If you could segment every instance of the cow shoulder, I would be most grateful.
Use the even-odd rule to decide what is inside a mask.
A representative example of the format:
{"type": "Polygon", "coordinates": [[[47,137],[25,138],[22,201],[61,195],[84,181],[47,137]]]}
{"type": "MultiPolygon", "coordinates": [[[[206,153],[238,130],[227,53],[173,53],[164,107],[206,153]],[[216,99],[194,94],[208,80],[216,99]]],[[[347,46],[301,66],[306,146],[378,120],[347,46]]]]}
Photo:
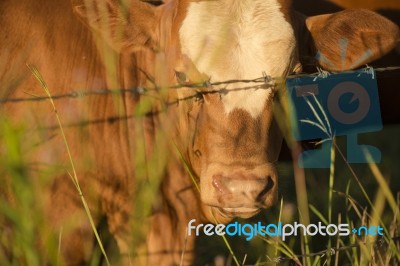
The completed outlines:
{"type": "Polygon", "coordinates": [[[380,58],[394,48],[400,42],[400,32],[398,26],[393,23],[384,17],[374,12],[360,9],[362,10],[346,10],[336,13],[309,17],[305,18],[298,14],[297,19],[299,23],[304,25],[299,41],[303,43],[303,51],[308,51],[313,50],[319,65],[328,70],[337,71],[356,68],[363,64],[365,64],[380,58]]]}
{"type": "Polygon", "coordinates": [[[114,0],[101,1],[91,0],[87,1],[81,0],[72,0],[74,11],[81,20],[88,26],[100,34],[109,45],[117,51],[131,52],[145,48],[148,49],[157,49],[157,28],[159,13],[158,8],[142,1],[133,0],[123,1],[126,4],[120,4],[120,1],[114,0]]]}

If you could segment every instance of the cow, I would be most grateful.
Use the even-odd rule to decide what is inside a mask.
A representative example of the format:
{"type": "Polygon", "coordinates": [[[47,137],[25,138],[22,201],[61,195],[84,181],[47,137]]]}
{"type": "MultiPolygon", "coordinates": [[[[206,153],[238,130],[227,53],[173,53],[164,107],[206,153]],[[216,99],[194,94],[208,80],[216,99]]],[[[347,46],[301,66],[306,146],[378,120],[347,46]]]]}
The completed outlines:
{"type": "MultiPolygon", "coordinates": [[[[60,254],[65,265],[80,265],[88,260],[92,254],[94,234],[81,201],[84,196],[96,225],[105,217],[110,232],[116,240],[123,264],[174,265],[189,265],[193,260],[194,235],[187,236],[188,221],[226,223],[236,217],[248,218],[273,205],[277,195],[278,179],[276,164],[282,141],[282,135],[273,113],[277,92],[275,81],[293,73],[301,73],[302,66],[311,62],[331,71],[341,71],[377,59],[395,47],[400,37],[399,28],[381,15],[365,10],[349,10],[307,18],[293,10],[289,0],[226,0],[206,1],[170,0],[166,1],[66,0],[16,0],[0,2],[0,78],[2,123],[23,129],[21,137],[27,176],[35,180],[47,174],[51,179],[38,189],[46,218],[54,235],[60,235],[60,254]],[[82,193],[78,192],[70,177],[72,171],[66,144],[69,150],[82,193]],[[342,58],[337,44],[344,38],[348,41],[346,59],[342,58]],[[46,96],[44,86],[54,97],[55,113],[48,102],[37,99],[46,96]],[[373,53],[366,61],[353,65],[367,48],[373,53]],[[317,52],[322,53],[333,65],[316,59],[317,52]],[[56,118],[57,114],[63,122],[65,140],[56,118]],[[136,237],[144,226],[147,231],[145,238],[136,237]],[[147,192],[152,201],[150,205],[142,199],[147,192]],[[263,76],[266,82],[261,85],[253,80],[263,76]],[[18,101],[29,96],[38,100],[18,101]]],[[[12,204],[15,192],[9,187],[4,187],[0,195],[12,204]]]]}

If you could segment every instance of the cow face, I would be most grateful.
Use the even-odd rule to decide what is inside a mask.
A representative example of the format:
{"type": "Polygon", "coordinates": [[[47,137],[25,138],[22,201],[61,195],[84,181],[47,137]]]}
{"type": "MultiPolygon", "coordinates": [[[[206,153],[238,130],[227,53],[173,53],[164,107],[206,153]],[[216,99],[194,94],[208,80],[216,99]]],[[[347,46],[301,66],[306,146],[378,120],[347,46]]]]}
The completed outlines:
{"type": "MultiPolygon", "coordinates": [[[[281,138],[272,114],[275,91],[274,84],[238,83],[216,85],[200,89],[201,100],[190,114],[193,134],[191,143],[188,148],[192,163],[200,179],[201,198],[203,203],[215,207],[226,216],[248,217],[258,212],[260,208],[270,206],[274,200],[277,189],[277,175],[275,167],[281,144],[281,138]]],[[[209,1],[189,3],[178,34],[184,63],[183,71],[186,77],[186,82],[208,81],[251,80],[262,77],[263,73],[276,77],[281,77],[292,71],[296,63],[296,44],[293,28],[287,19],[288,15],[282,12],[282,6],[275,0],[264,1],[243,0],[239,1],[209,1]]]]}
{"type": "MultiPolygon", "coordinates": [[[[373,12],[353,10],[308,18],[291,11],[290,0],[265,0],[169,1],[157,8],[143,2],[134,0],[128,1],[127,17],[114,0],[108,0],[106,8],[92,14],[84,7],[77,7],[77,13],[92,27],[101,33],[111,46],[118,50],[132,51],[143,48],[166,53],[167,71],[176,69],[176,83],[216,82],[234,80],[252,80],[265,75],[284,78],[289,73],[301,69],[300,56],[314,58],[317,51],[325,55],[323,62],[314,62],[329,70],[343,70],[363,64],[384,54],[394,47],[399,39],[399,30],[394,24],[373,12]],[[341,39],[347,39],[348,56],[344,59],[338,45],[341,39]],[[357,61],[367,48],[372,56],[365,60],[357,61]],[[98,22],[105,16],[112,27],[104,27],[98,22]]],[[[281,143],[281,137],[273,116],[275,85],[249,82],[234,82],[196,88],[177,89],[177,99],[198,99],[179,101],[178,145],[200,180],[201,201],[228,219],[235,216],[248,217],[258,212],[261,207],[268,207],[273,203],[277,189],[277,175],[275,166],[281,143]]]]}

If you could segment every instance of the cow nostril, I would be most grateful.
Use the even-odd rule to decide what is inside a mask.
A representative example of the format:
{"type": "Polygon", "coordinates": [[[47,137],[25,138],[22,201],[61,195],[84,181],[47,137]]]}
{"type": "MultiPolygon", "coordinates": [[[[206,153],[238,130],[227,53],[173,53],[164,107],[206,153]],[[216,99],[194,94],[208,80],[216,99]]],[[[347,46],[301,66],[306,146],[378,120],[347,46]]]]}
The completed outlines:
{"type": "Polygon", "coordinates": [[[258,195],[256,199],[256,201],[260,203],[263,202],[267,194],[274,186],[274,182],[271,176],[267,176],[266,181],[267,179],[267,181],[264,188],[262,190],[258,195]]]}

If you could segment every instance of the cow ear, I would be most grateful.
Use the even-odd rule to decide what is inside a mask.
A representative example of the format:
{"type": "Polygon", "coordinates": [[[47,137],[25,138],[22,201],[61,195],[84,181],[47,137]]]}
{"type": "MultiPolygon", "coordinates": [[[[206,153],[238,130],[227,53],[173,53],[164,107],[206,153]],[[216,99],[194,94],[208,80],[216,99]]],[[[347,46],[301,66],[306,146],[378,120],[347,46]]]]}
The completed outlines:
{"type": "Polygon", "coordinates": [[[316,51],[316,58],[322,68],[332,71],[341,71],[356,68],[377,59],[390,51],[399,43],[400,39],[399,27],[387,19],[374,12],[365,10],[345,10],[337,13],[310,17],[306,19],[306,26],[311,34],[312,42],[316,51]]]}
{"type": "Polygon", "coordinates": [[[74,11],[79,18],[88,26],[100,34],[109,45],[119,52],[130,52],[144,48],[157,49],[156,31],[157,29],[158,15],[157,8],[147,3],[136,0],[121,1],[126,5],[120,4],[119,0],[108,0],[104,1],[90,0],[72,0],[74,11]]]}

